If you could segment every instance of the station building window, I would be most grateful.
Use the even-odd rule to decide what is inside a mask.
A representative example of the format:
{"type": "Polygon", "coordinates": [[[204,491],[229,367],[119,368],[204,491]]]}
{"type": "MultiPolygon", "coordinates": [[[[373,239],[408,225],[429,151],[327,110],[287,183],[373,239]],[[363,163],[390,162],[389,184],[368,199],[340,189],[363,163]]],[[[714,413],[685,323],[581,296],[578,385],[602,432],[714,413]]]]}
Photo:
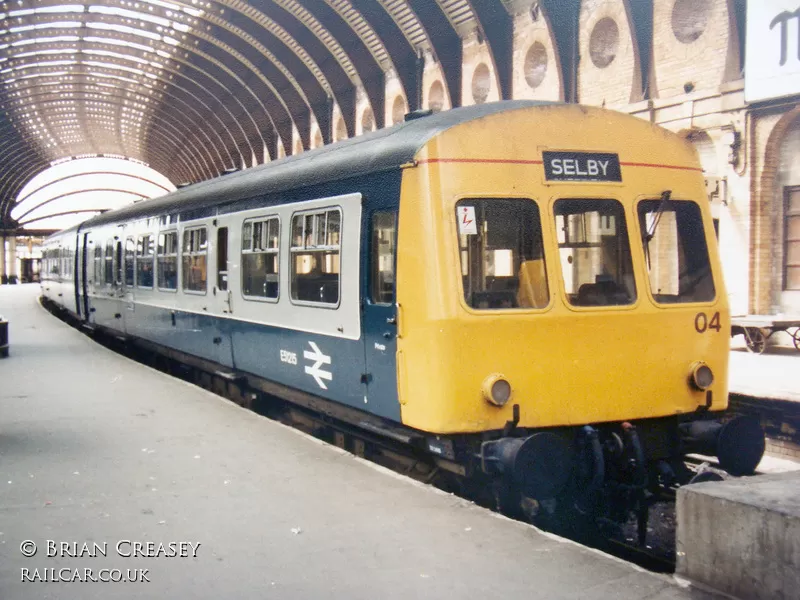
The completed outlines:
{"type": "Polygon", "coordinates": [[[574,306],[604,306],[627,305],[636,302],[636,293],[628,233],[623,207],[618,201],[601,199],[562,199],[555,202],[554,209],[559,256],[567,301],[574,306]]]}
{"type": "Polygon", "coordinates": [[[247,221],[243,224],[241,269],[242,273],[242,295],[248,298],[278,299],[279,293],[279,260],[280,222],[278,217],[268,217],[247,221]]]}
{"type": "Polygon", "coordinates": [[[654,199],[640,202],[638,206],[639,223],[652,296],[657,303],[668,304],[712,301],[716,295],[711,270],[707,243],[700,208],[695,202],[672,200],[667,203],[654,199]]]}
{"type": "Polygon", "coordinates": [[[149,234],[138,237],[136,256],[136,269],[137,287],[152,289],[154,280],[154,276],[153,272],[154,266],[154,237],[149,234]]]}
{"type": "Polygon", "coordinates": [[[205,294],[207,290],[207,255],[208,251],[207,230],[204,226],[200,228],[188,229],[183,232],[182,268],[182,289],[186,291],[205,294]]]}
{"type": "Polygon", "coordinates": [[[291,264],[291,298],[296,301],[332,305],[338,305],[340,285],[340,250],[341,210],[337,208],[293,214],[292,223],[291,264]]]}
{"type": "Polygon", "coordinates": [[[549,302],[549,291],[543,249],[541,222],[539,208],[533,201],[526,199],[465,199],[457,202],[456,211],[463,292],[467,305],[478,310],[490,310],[524,308],[545,308],[549,302]]]}
{"type": "Polygon", "coordinates": [[[177,289],[178,271],[178,240],[177,231],[159,233],[157,249],[157,269],[158,289],[168,291],[174,291],[177,289]]]}
{"type": "Polygon", "coordinates": [[[785,188],[785,233],[784,238],[785,242],[784,257],[784,289],[788,291],[793,290],[800,290],[800,186],[785,188]]]}

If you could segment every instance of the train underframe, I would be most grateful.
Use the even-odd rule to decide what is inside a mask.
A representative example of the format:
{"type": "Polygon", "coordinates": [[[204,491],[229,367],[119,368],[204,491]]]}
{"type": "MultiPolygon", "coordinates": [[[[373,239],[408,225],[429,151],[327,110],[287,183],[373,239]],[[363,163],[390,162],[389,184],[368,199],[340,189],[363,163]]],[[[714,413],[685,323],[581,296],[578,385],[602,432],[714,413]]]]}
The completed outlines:
{"type": "Polygon", "coordinates": [[[490,480],[497,508],[510,516],[534,521],[556,529],[580,529],[610,534],[620,529],[634,514],[637,518],[639,544],[645,545],[649,509],[656,502],[674,499],[676,488],[690,483],[753,474],[765,451],[764,433],[758,421],[750,417],[738,416],[725,419],[724,415],[700,412],[691,415],[533,431],[514,431],[513,423],[495,439],[470,442],[465,453],[474,455],[477,464],[473,472],[490,480]],[[717,466],[698,472],[687,465],[687,454],[716,458],[717,466]]]}

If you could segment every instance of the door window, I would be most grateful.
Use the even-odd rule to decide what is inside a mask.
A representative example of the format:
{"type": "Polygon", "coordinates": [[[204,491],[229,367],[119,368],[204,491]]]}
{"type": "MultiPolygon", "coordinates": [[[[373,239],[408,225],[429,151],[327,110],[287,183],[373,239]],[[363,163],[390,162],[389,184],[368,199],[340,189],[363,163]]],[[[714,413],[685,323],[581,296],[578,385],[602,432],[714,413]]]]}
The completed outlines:
{"type": "Polygon", "coordinates": [[[397,224],[397,215],[393,212],[378,212],[373,215],[372,224],[371,257],[371,301],[376,304],[394,304],[395,290],[395,255],[397,224]]]}

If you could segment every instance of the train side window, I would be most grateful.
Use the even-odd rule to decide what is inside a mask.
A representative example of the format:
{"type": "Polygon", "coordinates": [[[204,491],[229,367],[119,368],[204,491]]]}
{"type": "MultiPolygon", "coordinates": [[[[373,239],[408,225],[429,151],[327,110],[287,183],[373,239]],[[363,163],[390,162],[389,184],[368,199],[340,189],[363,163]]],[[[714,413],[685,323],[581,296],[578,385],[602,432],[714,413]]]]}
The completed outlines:
{"type": "Polygon", "coordinates": [[[536,203],[528,199],[465,199],[457,202],[456,213],[463,290],[466,303],[472,308],[482,310],[496,310],[520,308],[545,308],[549,302],[549,292],[543,247],[540,213],[536,203]]]}
{"type": "Polygon", "coordinates": [[[291,269],[291,298],[296,301],[330,305],[338,305],[340,285],[340,244],[341,212],[339,208],[328,209],[298,213],[292,216],[291,269]]]}
{"type": "Polygon", "coordinates": [[[124,267],[125,285],[128,287],[133,287],[134,283],[135,263],[134,265],[135,247],[135,242],[133,237],[127,237],[125,247],[124,267]]]}
{"type": "Polygon", "coordinates": [[[638,204],[639,223],[652,295],[657,303],[668,304],[712,301],[715,297],[715,289],[711,270],[707,243],[700,208],[694,201],[671,200],[665,204],[656,199],[643,201],[638,204]]]}
{"type": "Polygon", "coordinates": [[[242,235],[242,255],[241,259],[242,281],[242,293],[245,298],[252,298],[277,299],[279,295],[279,284],[280,222],[278,217],[269,217],[247,221],[243,224],[242,235]]]}
{"type": "Polygon", "coordinates": [[[563,279],[568,302],[574,306],[616,306],[633,304],[637,298],[626,221],[623,207],[618,201],[602,199],[562,199],[555,202],[554,208],[557,238],[563,279]]]}
{"type": "Polygon", "coordinates": [[[106,285],[112,285],[114,282],[114,270],[113,266],[114,250],[114,239],[110,239],[106,241],[105,252],[105,268],[104,270],[105,276],[104,280],[106,285]]]}
{"type": "Polygon", "coordinates": [[[96,287],[101,285],[103,281],[103,269],[104,263],[102,246],[99,243],[95,245],[93,254],[94,260],[94,272],[93,285],[96,287]]]}
{"type": "Polygon", "coordinates": [[[158,289],[166,291],[173,291],[177,290],[178,269],[178,241],[177,232],[173,231],[159,234],[157,249],[157,269],[158,289]]]}
{"type": "Polygon", "coordinates": [[[136,256],[136,277],[137,287],[141,288],[152,289],[154,281],[153,269],[154,267],[154,240],[153,236],[148,234],[138,237],[136,256]]]}
{"type": "Polygon", "coordinates": [[[182,289],[185,291],[205,294],[207,290],[207,262],[208,244],[206,227],[186,229],[183,234],[182,263],[182,289]]]}
{"type": "Polygon", "coordinates": [[[370,295],[372,303],[379,304],[390,304],[394,303],[395,285],[395,264],[397,217],[395,212],[378,212],[373,215],[372,222],[371,251],[370,295]]]}

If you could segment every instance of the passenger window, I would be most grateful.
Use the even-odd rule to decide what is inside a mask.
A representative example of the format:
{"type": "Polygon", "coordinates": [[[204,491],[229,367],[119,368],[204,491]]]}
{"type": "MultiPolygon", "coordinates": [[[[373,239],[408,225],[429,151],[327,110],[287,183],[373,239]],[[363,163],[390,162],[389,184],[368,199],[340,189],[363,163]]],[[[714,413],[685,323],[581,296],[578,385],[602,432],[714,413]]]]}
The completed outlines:
{"type": "Polygon", "coordinates": [[[106,285],[112,285],[114,277],[113,261],[114,255],[114,239],[110,239],[106,241],[105,254],[105,278],[104,280],[106,285]]]}
{"type": "Polygon", "coordinates": [[[397,224],[397,215],[393,212],[378,212],[373,215],[372,224],[371,259],[371,301],[376,304],[390,304],[394,303],[395,277],[395,251],[397,224]]]}
{"type": "Polygon", "coordinates": [[[241,262],[242,282],[242,295],[249,298],[258,298],[277,299],[279,295],[279,258],[280,224],[278,217],[270,217],[244,222],[242,233],[242,258],[241,262]]]}
{"type": "Polygon", "coordinates": [[[178,241],[177,232],[172,232],[159,233],[157,251],[157,269],[158,289],[168,291],[174,291],[177,289],[178,269],[178,241]]]}
{"type": "Polygon", "coordinates": [[[134,263],[135,247],[135,243],[133,237],[128,237],[126,241],[125,250],[125,265],[124,269],[125,273],[125,283],[129,288],[134,286],[134,272],[135,267],[134,263]]]}
{"type": "Polygon", "coordinates": [[[526,199],[466,199],[458,202],[456,210],[463,290],[466,303],[474,309],[491,310],[522,308],[545,308],[549,302],[549,293],[543,248],[541,221],[538,207],[533,201],[526,199]]]}
{"type": "Polygon", "coordinates": [[[319,211],[307,212],[294,215],[292,221],[291,270],[291,296],[293,300],[334,305],[338,305],[340,284],[340,243],[341,211],[337,208],[319,211]]]}
{"type": "Polygon", "coordinates": [[[136,269],[137,287],[152,289],[154,276],[153,271],[154,266],[153,262],[154,258],[154,240],[152,235],[145,235],[138,238],[136,258],[136,269]]]}
{"type": "Polygon", "coordinates": [[[622,205],[617,200],[583,199],[563,199],[556,201],[554,208],[559,254],[567,299],[574,306],[610,306],[631,304],[637,299],[625,215],[622,205]]]}
{"type": "Polygon", "coordinates": [[[208,248],[206,227],[185,230],[183,234],[183,241],[182,264],[183,269],[182,280],[182,287],[184,291],[206,293],[207,289],[207,254],[208,248]]]}
{"type": "Polygon", "coordinates": [[[93,285],[96,287],[102,284],[104,279],[103,272],[104,261],[103,256],[103,249],[101,245],[97,244],[94,249],[94,274],[93,285]]]}
{"type": "Polygon", "coordinates": [[[715,289],[711,271],[707,244],[699,206],[693,201],[659,200],[646,200],[638,204],[639,223],[652,295],[656,302],[666,304],[712,301],[715,297],[715,289]]]}

